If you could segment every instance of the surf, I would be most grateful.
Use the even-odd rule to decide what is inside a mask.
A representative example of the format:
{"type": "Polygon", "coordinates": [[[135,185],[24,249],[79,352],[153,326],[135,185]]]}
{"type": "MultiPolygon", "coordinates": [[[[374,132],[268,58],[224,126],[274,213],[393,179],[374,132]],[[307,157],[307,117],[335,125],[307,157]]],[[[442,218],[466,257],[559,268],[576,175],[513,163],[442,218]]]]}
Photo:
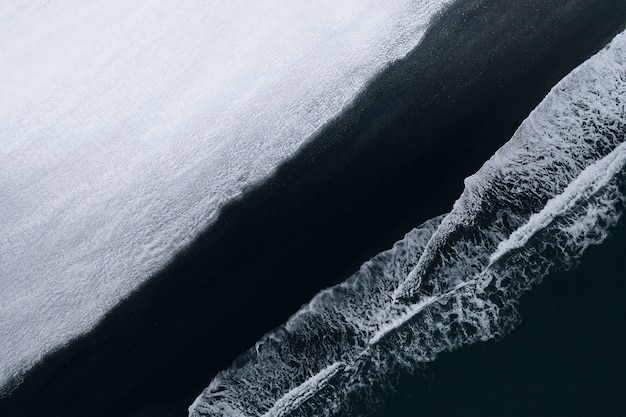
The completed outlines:
{"type": "Polygon", "coordinates": [[[416,228],[390,250],[379,254],[343,283],[322,292],[290,318],[286,324],[266,335],[227,369],[218,374],[190,408],[190,416],[221,416],[348,415],[356,401],[374,404],[381,399],[397,375],[416,372],[424,364],[435,360],[441,352],[455,350],[472,343],[489,340],[508,333],[518,321],[517,305],[521,296],[553,271],[574,268],[588,247],[602,243],[620,219],[626,203],[626,110],[626,32],[615,37],[610,44],[559,82],[499,151],[465,182],[465,189],[448,215],[440,216],[416,228]]]}

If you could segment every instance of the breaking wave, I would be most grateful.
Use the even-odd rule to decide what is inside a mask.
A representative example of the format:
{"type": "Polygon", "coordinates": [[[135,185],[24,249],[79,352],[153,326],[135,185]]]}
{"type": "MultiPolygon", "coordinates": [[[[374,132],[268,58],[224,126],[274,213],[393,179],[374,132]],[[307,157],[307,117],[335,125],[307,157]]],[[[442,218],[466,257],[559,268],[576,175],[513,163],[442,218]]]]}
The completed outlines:
{"type": "Polygon", "coordinates": [[[287,323],[264,336],[255,346],[238,358],[230,368],[218,374],[190,408],[190,416],[297,416],[350,414],[354,403],[375,403],[398,374],[416,371],[421,365],[434,360],[439,353],[504,334],[518,321],[517,304],[522,294],[552,271],[574,267],[588,246],[601,243],[618,221],[626,203],[626,32],[616,37],[607,47],[560,81],[511,138],[477,173],[467,179],[465,189],[449,214],[431,220],[410,232],[390,250],[377,255],[345,282],[322,292],[290,318],[287,323]]]}

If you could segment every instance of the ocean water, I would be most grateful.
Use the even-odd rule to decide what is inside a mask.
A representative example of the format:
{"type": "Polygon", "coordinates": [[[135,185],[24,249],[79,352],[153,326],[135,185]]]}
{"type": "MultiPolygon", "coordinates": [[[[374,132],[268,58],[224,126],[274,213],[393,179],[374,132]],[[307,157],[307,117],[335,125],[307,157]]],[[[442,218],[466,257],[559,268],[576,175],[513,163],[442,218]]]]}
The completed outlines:
{"type": "Polygon", "coordinates": [[[418,415],[458,417],[467,415],[500,416],[622,416],[626,409],[623,376],[626,371],[626,356],[624,352],[626,313],[623,302],[626,292],[624,252],[626,248],[626,228],[622,220],[602,245],[589,248],[575,269],[548,274],[543,282],[521,297],[519,308],[521,320],[512,331],[501,338],[463,348],[453,353],[443,354],[435,361],[412,375],[401,375],[396,391],[390,394],[374,415],[376,417],[405,417],[418,415]]]}
{"type": "Polygon", "coordinates": [[[626,33],[621,33],[605,48],[559,82],[504,146],[473,175],[465,179],[465,189],[448,214],[418,227],[391,250],[364,264],[360,271],[346,282],[321,293],[278,328],[264,336],[255,346],[236,360],[231,367],[217,375],[190,408],[190,416],[224,416],[351,415],[353,404],[375,403],[398,374],[415,372],[444,352],[506,335],[519,320],[518,307],[520,297],[552,272],[576,267],[589,246],[601,244],[619,221],[626,204],[626,33]]]}

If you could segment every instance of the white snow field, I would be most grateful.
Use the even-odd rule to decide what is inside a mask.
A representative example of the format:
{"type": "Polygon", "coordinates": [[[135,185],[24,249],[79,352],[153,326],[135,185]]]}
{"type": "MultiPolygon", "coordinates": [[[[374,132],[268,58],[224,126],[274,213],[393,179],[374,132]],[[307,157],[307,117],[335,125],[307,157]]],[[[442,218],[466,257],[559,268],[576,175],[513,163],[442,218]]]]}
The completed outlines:
{"type": "Polygon", "coordinates": [[[327,121],[339,112],[378,71],[416,46],[433,15],[450,1],[446,0],[399,0],[293,1],[133,1],[111,0],[4,1],[0,3],[0,386],[5,394],[41,356],[94,327],[103,314],[146,280],[215,219],[220,207],[249,185],[266,176],[327,121]]]}

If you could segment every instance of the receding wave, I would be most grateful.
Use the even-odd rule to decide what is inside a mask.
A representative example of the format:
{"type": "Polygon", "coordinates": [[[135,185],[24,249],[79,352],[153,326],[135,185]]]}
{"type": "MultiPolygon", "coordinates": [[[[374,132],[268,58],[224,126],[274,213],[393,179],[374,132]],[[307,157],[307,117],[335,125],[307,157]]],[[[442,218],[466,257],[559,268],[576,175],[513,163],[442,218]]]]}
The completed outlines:
{"type": "Polygon", "coordinates": [[[282,326],[268,334],[227,369],[216,376],[190,408],[190,416],[294,416],[350,414],[356,401],[367,404],[377,401],[398,374],[416,371],[421,365],[435,359],[440,352],[453,350],[467,344],[490,339],[509,331],[518,319],[517,304],[521,294],[554,270],[574,267],[588,246],[601,243],[618,221],[626,203],[626,32],[556,85],[507,143],[478,172],[466,180],[466,188],[448,215],[435,218],[410,232],[390,250],[374,257],[347,281],[320,293],[282,326]]]}

